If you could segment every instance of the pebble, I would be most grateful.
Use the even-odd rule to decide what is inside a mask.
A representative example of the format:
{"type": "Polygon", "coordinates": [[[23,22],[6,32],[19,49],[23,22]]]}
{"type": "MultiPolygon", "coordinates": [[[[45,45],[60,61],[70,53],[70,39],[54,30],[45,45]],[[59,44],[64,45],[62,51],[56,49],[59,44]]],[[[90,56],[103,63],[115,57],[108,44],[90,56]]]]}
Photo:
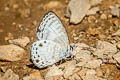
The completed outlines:
{"type": "Polygon", "coordinates": [[[107,15],[103,13],[100,17],[100,18],[104,20],[107,19],[107,15]]]}
{"type": "Polygon", "coordinates": [[[8,69],[5,73],[1,80],[19,80],[19,76],[16,74],[10,69],[8,69]]]}
{"type": "Polygon", "coordinates": [[[76,74],[74,74],[67,79],[71,80],[82,80],[80,76],[76,74]]]}
{"type": "Polygon", "coordinates": [[[120,17],[120,10],[118,6],[110,6],[111,10],[111,14],[114,16],[120,17]]]}
{"type": "Polygon", "coordinates": [[[86,75],[96,75],[96,71],[93,69],[89,69],[86,73],[86,75]]]}
{"type": "Polygon", "coordinates": [[[90,23],[95,21],[96,20],[95,16],[89,16],[88,19],[89,24],[90,23]]]}
{"type": "Polygon", "coordinates": [[[120,49],[120,43],[117,43],[117,48],[120,49]]]}
{"type": "Polygon", "coordinates": [[[74,59],[73,61],[69,61],[67,64],[67,65],[64,70],[64,77],[67,78],[72,75],[76,65],[76,61],[74,59]]]}
{"type": "Polygon", "coordinates": [[[99,68],[97,68],[96,71],[96,76],[98,77],[102,77],[104,75],[102,70],[99,68]]]}
{"type": "Polygon", "coordinates": [[[54,64],[46,74],[45,73],[45,78],[47,78],[55,76],[59,76],[63,75],[63,71],[56,66],[54,64]]]}
{"type": "Polygon", "coordinates": [[[31,40],[27,37],[23,37],[21,38],[10,40],[7,41],[11,44],[13,44],[18,45],[22,47],[25,47],[30,41],[31,40]]]}
{"type": "Polygon", "coordinates": [[[74,40],[78,40],[80,38],[78,37],[74,37],[74,40]]]}
{"type": "Polygon", "coordinates": [[[44,5],[44,9],[50,9],[58,7],[59,4],[59,8],[64,6],[63,5],[60,1],[50,1],[50,2],[44,5]]]}
{"type": "Polygon", "coordinates": [[[96,5],[101,4],[102,0],[90,0],[90,2],[91,6],[95,6],[96,5]]]}
{"type": "Polygon", "coordinates": [[[120,63],[120,52],[119,52],[115,54],[114,53],[113,57],[118,63],[119,65],[120,63]]]}
{"type": "Polygon", "coordinates": [[[69,17],[70,19],[70,23],[76,24],[80,23],[83,18],[84,18],[87,13],[89,8],[90,8],[90,5],[89,0],[71,0],[68,5],[66,11],[65,16],[69,17]],[[76,12],[77,12],[77,13],[76,14],[76,12]]]}
{"type": "Polygon", "coordinates": [[[24,54],[25,54],[25,50],[22,48],[18,46],[11,44],[9,45],[4,45],[0,46],[0,60],[14,61],[17,61],[22,59],[24,54]]]}
{"type": "Polygon", "coordinates": [[[90,68],[96,68],[101,66],[102,65],[102,61],[98,59],[99,60],[92,60],[88,62],[85,66],[85,67],[90,68]]]}
{"type": "Polygon", "coordinates": [[[25,80],[44,80],[41,75],[39,71],[37,71],[32,73],[28,76],[26,76],[22,79],[25,80]]]}
{"type": "Polygon", "coordinates": [[[74,57],[74,59],[78,61],[79,63],[79,61],[82,62],[87,62],[91,60],[92,59],[92,55],[89,54],[92,53],[87,50],[80,50],[74,57]]]}
{"type": "Polygon", "coordinates": [[[92,15],[97,14],[95,13],[99,11],[99,7],[94,7],[90,9],[89,9],[87,13],[87,15],[92,15]]]}
{"type": "Polygon", "coordinates": [[[25,18],[30,16],[31,12],[30,8],[25,8],[23,9],[19,9],[19,14],[20,12],[21,17],[25,18]]]}
{"type": "Polygon", "coordinates": [[[112,59],[112,55],[116,53],[117,52],[117,48],[116,45],[110,43],[105,41],[98,41],[96,45],[96,47],[97,49],[92,53],[99,58],[101,58],[103,61],[107,59],[108,60],[112,59]]]}
{"type": "Polygon", "coordinates": [[[112,34],[112,36],[120,36],[120,29],[117,30],[117,31],[112,34]]]}

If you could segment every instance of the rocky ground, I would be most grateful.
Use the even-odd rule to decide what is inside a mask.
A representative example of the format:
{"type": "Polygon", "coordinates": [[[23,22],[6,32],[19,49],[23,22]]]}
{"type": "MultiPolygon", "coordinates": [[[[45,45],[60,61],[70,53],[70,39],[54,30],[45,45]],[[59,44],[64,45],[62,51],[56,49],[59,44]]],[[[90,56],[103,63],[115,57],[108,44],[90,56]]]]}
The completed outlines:
{"type": "Polygon", "coordinates": [[[64,0],[29,0],[0,0],[0,56],[0,80],[120,80],[120,40],[120,0],[64,0]],[[68,34],[70,42],[70,44],[75,46],[75,48],[72,53],[74,57],[67,60],[62,63],[59,63],[52,66],[50,66],[44,69],[40,69],[36,68],[30,59],[30,47],[32,43],[33,42],[37,39],[36,36],[36,30],[41,20],[45,13],[49,12],[47,11],[52,11],[56,13],[64,24],[68,34]]]}

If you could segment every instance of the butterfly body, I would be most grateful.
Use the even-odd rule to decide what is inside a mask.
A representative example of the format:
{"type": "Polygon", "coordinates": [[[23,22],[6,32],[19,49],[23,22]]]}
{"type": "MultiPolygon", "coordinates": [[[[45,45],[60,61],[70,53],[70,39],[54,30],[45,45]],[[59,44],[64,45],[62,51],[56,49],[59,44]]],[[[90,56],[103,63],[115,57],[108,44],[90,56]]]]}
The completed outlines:
{"type": "Polygon", "coordinates": [[[31,57],[33,62],[37,67],[42,68],[46,67],[50,65],[52,65],[60,60],[65,59],[65,58],[70,56],[71,54],[71,53],[68,37],[64,27],[62,23],[56,15],[52,12],[48,12],[43,18],[41,22],[39,28],[38,26],[37,34],[38,40],[34,42],[33,43],[31,47],[31,57]]]}

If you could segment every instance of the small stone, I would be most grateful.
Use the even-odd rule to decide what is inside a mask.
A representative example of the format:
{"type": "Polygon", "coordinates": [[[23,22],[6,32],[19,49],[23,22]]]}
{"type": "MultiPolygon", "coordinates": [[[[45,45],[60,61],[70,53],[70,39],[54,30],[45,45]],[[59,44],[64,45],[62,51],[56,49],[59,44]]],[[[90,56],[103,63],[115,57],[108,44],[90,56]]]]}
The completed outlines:
{"type": "Polygon", "coordinates": [[[6,6],[4,9],[6,10],[4,11],[9,11],[10,9],[10,8],[6,6]]]}
{"type": "Polygon", "coordinates": [[[0,33],[3,32],[5,31],[2,29],[0,29],[0,33]]]}
{"type": "Polygon", "coordinates": [[[90,23],[95,21],[97,19],[93,16],[89,16],[88,19],[89,24],[90,23]]]}
{"type": "Polygon", "coordinates": [[[120,52],[119,52],[115,54],[114,53],[113,57],[118,63],[119,65],[120,63],[120,52]]]}
{"type": "Polygon", "coordinates": [[[69,80],[82,80],[80,76],[76,74],[73,74],[70,78],[69,76],[69,80]]]}
{"type": "Polygon", "coordinates": [[[78,37],[74,37],[74,40],[78,40],[80,38],[78,37]]]}
{"type": "Polygon", "coordinates": [[[90,68],[96,68],[101,66],[102,65],[102,61],[100,60],[92,60],[88,62],[85,66],[85,67],[90,68]]]}
{"type": "Polygon", "coordinates": [[[59,4],[59,7],[63,7],[63,4],[59,1],[51,1],[43,6],[45,7],[43,8],[48,9],[49,8],[50,9],[58,7],[59,4]]]}
{"type": "Polygon", "coordinates": [[[96,75],[96,71],[93,69],[89,69],[86,73],[86,75],[96,75]]]}
{"type": "Polygon", "coordinates": [[[90,9],[89,9],[87,13],[87,15],[91,15],[95,14],[97,14],[95,13],[99,11],[99,7],[94,7],[90,9]]]}
{"type": "Polygon", "coordinates": [[[74,54],[75,61],[76,59],[79,63],[79,61],[82,62],[87,62],[91,60],[92,58],[93,57],[89,54],[92,53],[86,50],[80,50],[75,56],[74,54]]]}
{"type": "Polygon", "coordinates": [[[107,19],[107,15],[105,14],[103,14],[99,17],[104,20],[107,19]]]}
{"type": "Polygon", "coordinates": [[[54,64],[47,73],[46,72],[45,78],[53,77],[54,76],[59,76],[63,75],[63,71],[56,66],[54,64]]]}
{"type": "Polygon", "coordinates": [[[35,26],[37,25],[37,21],[36,20],[31,23],[35,26]]]}
{"type": "Polygon", "coordinates": [[[27,37],[24,37],[20,38],[7,41],[11,44],[20,45],[18,46],[25,47],[30,41],[31,40],[27,37]]]}
{"type": "Polygon", "coordinates": [[[112,36],[120,36],[120,29],[119,29],[114,33],[113,32],[112,36]]]}
{"type": "Polygon", "coordinates": [[[84,68],[78,72],[78,75],[82,77],[82,76],[86,76],[85,75],[88,70],[87,68],[84,68]]]}
{"type": "Polygon", "coordinates": [[[19,7],[18,4],[13,4],[13,8],[16,9],[19,7]]]}
{"type": "Polygon", "coordinates": [[[2,80],[19,80],[19,76],[16,74],[10,69],[8,69],[5,73],[3,77],[2,76],[2,80]]]}
{"type": "Polygon", "coordinates": [[[9,32],[9,34],[8,32],[6,38],[5,36],[5,41],[10,40],[8,39],[13,39],[13,34],[9,32]]]}
{"type": "Polygon", "coordinates": [[[24,17],[29,17],[31,13],[31,10],[28,8],[24,9],[19,9],[19,14],[20,12],[21,17],[26,18],[24,17]]]}
{"type": "Polygon", "coordinates": [[[99,68],[97,68],[96,71],[96,76],[98,77],[102,77],[103,75],[103,73],[101,69],[99,68]]]}
{"type": "Polygon", "coordinates": [[[10,45],[6,45],[0,46],[0,60],[14,61],[17,61],[22,59],[24,54],[25,54],[25,50],[22,48],[18,46],[12,44],[10,45]]]}
{"type": "Polygon", "coordinates": [[[70,18],[70,23],[76,24],[80,23],[83,18],[84,18],[87,13],[89,8],[90,8],[90,4],[89,0],[71,0],[68,5],[68,6],[66,10],[65,16],[70,18]],[[77,12],[77,13],[76,14],[76,12],[77,12]]]}
{"type": "Polygon", "coordinates": [[[117,48],[116,45],[112,44],[108,42],[102,41],[98,41],[96,45],[96,49],[97,48],[94,52],[93,54],[97,56],[98,58],[102,58],[103,59],[105,57],[111,58],[113,54],[117,52],[117,48]]]}
{"type": "Polygon", "coordinates": [[[29,76],[25,76],[23,79],[24,80],[44,80],[41,75],[39,71],[37,71],[33,73],[32,72],[29,76]]]}
{"type": "Polygon", "coordinates": [[[64,72],[64,77],[67,78],[73,74],[73,70],[74,70],[76,65],[76,61],[75,60],[73,61],[69,61],[67,66],[65,67],[64,72]]]}
{"type": "Polygon", "coordinates": [[[120,17],[120,12],[119,7],[115,6],[111,6],[110,8],[112,9],[111,12],[112,15],[115,16],[120,17]]]}
{"type": "Polygon", "coordinates": [[[96,75],[96,71],[93,69],[89,69],[88,71],[87,69],[86,75],[82,76],[82,80],[105,80],[105,79],[97,77],[96,75]]]}
{"type": "Polygon", "coordinates": [[[120,43],[117,43],[117,48],[120,49],[120,43]]]}
{"type": "Polygon", "coordinates": [[[90,2],[91,6],[95,6],[96,5],[101,4],[102,0],[90,0],[90,2]]]}

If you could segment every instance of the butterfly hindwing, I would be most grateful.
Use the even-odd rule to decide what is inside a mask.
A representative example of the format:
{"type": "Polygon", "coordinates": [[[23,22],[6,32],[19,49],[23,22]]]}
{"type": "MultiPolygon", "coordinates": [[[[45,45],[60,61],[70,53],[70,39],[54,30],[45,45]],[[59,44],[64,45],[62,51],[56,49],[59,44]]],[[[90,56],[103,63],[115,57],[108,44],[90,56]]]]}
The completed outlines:
{"type": "Polygon", "coordinates": [[[35,65],[40,68],[43,68],[49,65],[51,65],[57,62],[62,59],[67,58],[64,56],[67,56],[65,55],[69,53],[64,52],[61,47],[61,45],[55,42],[48,40],[37,40],[39,41],[35,41],[32,45],[31,50],[31,54],[32,60],[35,65]]]}

